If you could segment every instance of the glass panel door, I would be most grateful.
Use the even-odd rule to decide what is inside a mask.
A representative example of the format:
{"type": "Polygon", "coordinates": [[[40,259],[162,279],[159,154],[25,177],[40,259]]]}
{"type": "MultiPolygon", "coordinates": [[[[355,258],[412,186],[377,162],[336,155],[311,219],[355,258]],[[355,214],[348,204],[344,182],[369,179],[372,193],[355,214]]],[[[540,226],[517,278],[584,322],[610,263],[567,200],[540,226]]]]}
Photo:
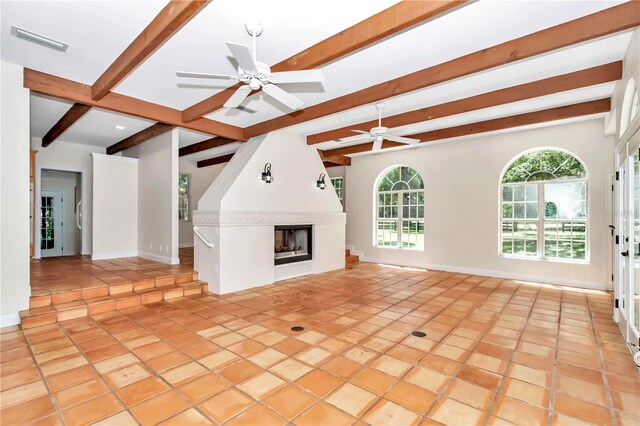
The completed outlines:
{"type": "Polygon", "coordinates": [[[63,223],[62,219],[63,215],[62,208],[62,191],[42,190],[41,197],[40,232],[41,242],[40,244],[42,257],[58,256],[62,256],[63,240],[62,227],[63,223]]]}
{"type": "Polygon", "coordinates": [[[613,247],[616,253],[618,269],[617,267],[616,297],[617,305],[614,315],[618,322],[619,327],[626,341],[628,332],[627,321],[626,296],[629,278],[628,267],[628,237],[629,201],[626,169],[629,161],[625,159],[622,163],[619,172],[619,176],[617,196],[618,226],[618,244],[613,247]]]}
{"type": "Polygon", "coordinates": [[[630,339],[633,335],[635,345],[639,342],[640,336],[640,156],[637,150],[633,158],[633,202],[632,206],[633,210],[633,220],[632,249],[633,255],[630,256],[633,266],[633,271],[632,278],[629,283],[628,294],[629,292],[629,314],[628,318],[630,327],[630,339]]]}

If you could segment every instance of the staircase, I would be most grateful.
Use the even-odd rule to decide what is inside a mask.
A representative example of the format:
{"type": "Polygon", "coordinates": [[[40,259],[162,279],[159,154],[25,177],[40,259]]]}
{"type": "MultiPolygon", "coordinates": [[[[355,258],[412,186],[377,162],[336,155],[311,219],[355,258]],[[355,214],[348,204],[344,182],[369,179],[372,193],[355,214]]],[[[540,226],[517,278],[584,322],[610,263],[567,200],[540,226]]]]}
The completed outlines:
{"type": "Polygon", "coordinates": [[[70,289],[48,294],[31,295],[28,309],[20,312],[21,324],[22,329],[26,329],[101,313],[154,303],[167,300],[204,293],[208,291],[207,283],[200,281],[197,271],[170,275],[165,275],[134,282],[122,282],[94,287],[70,289]]]}
{"type": "Polygon", "coordinates": [[[352,268],[359,263],[359,256],[355,255],[351,255],[350,249],[346,249],[348,250],[345,250],[345,267],[350,268],[352,268]]]}

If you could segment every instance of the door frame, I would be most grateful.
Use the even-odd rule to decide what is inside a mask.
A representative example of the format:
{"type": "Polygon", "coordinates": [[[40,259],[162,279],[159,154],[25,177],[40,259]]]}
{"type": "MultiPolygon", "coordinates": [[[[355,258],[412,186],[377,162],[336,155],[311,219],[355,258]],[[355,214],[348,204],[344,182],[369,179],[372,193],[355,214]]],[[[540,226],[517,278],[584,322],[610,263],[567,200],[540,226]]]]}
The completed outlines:
{"type": "Polygon", "coordinates": [[[640,279],[640,274],[636,275],[636,268],[640,268],[640,264],[635,260],[635,242],[634,214],[633,210],[634,204],[634,160],[636,153],[640,159],[640,132],[637,128],[632,132],[626,132],[616,147],[616,157],[615,162],[618,175],[616,181],[615,209],[616,213],[616,233],[619,237],[619,244],[614,246],[614,255],[616,259],[615,301],[619,306],[614,305],[613,317],[618,324],[622,335],[628,347],[632,354],[637,354],[640,348],[640,330],[634,325],[635,307],[634,303],[636,279],[640,279]],[[622,225],[624,219],[626,219],[628,235],[624,235],[622,225]],[[626,256],[622,256],[623,251],[629,254],[626,256]],[[626,287],[623,296],[623,287],[626,283],[626,287]]]}

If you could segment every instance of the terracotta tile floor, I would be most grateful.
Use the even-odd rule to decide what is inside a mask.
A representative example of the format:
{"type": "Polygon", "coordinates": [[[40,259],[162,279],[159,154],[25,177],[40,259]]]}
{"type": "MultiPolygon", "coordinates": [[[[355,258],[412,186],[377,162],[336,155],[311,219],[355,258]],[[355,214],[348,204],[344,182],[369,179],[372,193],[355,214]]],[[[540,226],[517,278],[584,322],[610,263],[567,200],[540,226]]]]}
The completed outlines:
{"type": "Polygon", "coordinates": [[[522,424],[639,424],[640,376],[612,320],[611,296],[601,293],[566,291],[493,278],[360,264],[350,269],[296,279],[221,297],[210,295],[172,300],[26,330],[2,329],[0,399],[1,424],[160,424],[299,425],[384,424],[522,424]],[[426,338],[411,336],[414,329],[427,332],[426,338]],[[303,332],[291,332],[292,326],[304,326],[303,332]]]}
{"type": "Polygon", "coordinates": [[[108,260],[93,261],[90,256],[70,256],[36,259],[30,262],[32,295],[39,295],[81,288],[89,288],[140,280],[147,278],[193,271],[193,248],[180,248],[179,253],[181,264],[173,266],[158,262],[137,257],[108,260]]]}

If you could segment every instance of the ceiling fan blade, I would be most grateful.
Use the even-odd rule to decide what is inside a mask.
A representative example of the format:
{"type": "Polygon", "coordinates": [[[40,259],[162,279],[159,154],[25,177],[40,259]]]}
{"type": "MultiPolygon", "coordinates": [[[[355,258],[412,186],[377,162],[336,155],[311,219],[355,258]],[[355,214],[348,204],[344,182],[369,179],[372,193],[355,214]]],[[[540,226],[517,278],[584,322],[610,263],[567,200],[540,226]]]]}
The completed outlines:
{"type": "Polygon", "coordinates": [[[348,137],[348,138],[336,140],[340,144],[357,144],[357,143],[373,141],[374,140],[368,133],[364,132],[361,136],[348,137]]]}
{"type": "Polygon", "coordinates": [[[257,73],[257,68],[254,60],[248,47],[244,45],[230,42],[225,42],[234,57],[238,63],[239,67],[248,72],[253,73],[257,73]]]}
{"type": "Polygon", "coordinates": [[[323,73],[321,70],[314,69],[310,70],[294,71],[279,72],[273,73],[269,75],[269,80],[273,83],[279,84],[282,83],[300,83],[321,82],[325,81],[323,73]]]}
{"type": "Polygon", "coordinates": [[[273,84],[267,84],[262,87],[264,92],[275,99],[291,109],[296,110],[303,106],[304,104],[302,101],[285,91],[277,86],[273,84]]]}
{"type": "Polygon", "coordinates": [[[177,71],[176,74],[178,77],[193,78],[217,79],[236,80],[236,76],[220,74],[201,73],[197,72],[193,72],[177,71]]]}
{"type": "Polygon", "coordinates": [[[383,141],[383,138],[379,138],[381,137],[374,139],[374,145],[373,143],[372,151],[377,151],[381,150],[383,141]]]}
{"type": "Polygon", "coordinates": [[[238,88],[230,98],[225,102],[224,107],[230,108],[234,108],[239,106],[244,99],[250,94],[251,88],[247,85],[243,85],[238,88]]]}
{"type": "Polygon", "coordinates": [[[410,138],[388,134],[384,137],[388,140],[392,141],[406,144],[415,145],[419,144],[421,141],[418,139],[410,138]]]}
{"type": "Polygon", "coordinates": [[[363,134],[369,134],[370,132],[359,130],[351,130],[351,132],[363,134]]]}

